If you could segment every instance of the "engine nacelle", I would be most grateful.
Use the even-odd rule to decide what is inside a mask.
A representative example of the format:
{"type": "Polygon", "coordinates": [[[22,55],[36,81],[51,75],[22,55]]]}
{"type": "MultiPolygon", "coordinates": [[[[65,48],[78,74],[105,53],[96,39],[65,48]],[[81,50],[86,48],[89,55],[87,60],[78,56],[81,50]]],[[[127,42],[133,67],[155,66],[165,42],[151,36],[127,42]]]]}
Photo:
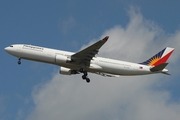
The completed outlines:
{"type": "Polygon", "coordinates": [[[62,67],[60,67],[59,73],[65,75],[77,74],[79,73],[75,70],[72,70],[68,68],[62,67]]]}
{"type": "Polygon", "coordinates": [[[72,60],[66,56],[62,55],[56,55],[55,62],[56,60],[56,63],[62,64],[63,63],[70,62],[72,60]]]}

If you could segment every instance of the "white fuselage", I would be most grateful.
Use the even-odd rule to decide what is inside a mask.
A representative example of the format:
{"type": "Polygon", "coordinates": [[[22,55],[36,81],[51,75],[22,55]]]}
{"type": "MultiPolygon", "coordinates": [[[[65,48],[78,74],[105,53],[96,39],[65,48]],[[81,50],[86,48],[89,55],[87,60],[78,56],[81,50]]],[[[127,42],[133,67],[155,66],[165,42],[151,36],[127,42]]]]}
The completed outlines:
{"type": "MultiPolygon", "coordinates": [[[[48,63],[53,64],[71,69],[76,70],[78,70],[83,67],[81,65],[73,64],[73,62],[68,62],[68,59],[75,53],[70,52],[53,49],[42,47],[29,45],[21,44],[16,44],[5,48],[6,51],[12,55],[15,56],[19,58],[36,61],[48,63]]],[[[99,57],[95,57],[91,60],[90,65],[89,67],[85,66],[85,70],[86,68],[87,72],[98,73],[105,73],[117,75],[139,75],[152,74],[152,72],[150,70],[150,66],[134,63],[122,61],[106,58],[99,57]]]]}

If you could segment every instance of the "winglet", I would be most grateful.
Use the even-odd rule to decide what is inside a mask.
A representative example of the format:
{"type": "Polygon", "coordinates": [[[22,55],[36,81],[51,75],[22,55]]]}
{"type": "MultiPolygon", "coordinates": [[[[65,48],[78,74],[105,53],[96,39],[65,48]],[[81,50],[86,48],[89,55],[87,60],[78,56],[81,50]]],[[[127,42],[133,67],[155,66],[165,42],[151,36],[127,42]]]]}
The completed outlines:
{"type": "Polygon", "coordinates": [[[106,37],[101,40],[107,41],[109,37],[110,36],[106,36],[106,37]]]}

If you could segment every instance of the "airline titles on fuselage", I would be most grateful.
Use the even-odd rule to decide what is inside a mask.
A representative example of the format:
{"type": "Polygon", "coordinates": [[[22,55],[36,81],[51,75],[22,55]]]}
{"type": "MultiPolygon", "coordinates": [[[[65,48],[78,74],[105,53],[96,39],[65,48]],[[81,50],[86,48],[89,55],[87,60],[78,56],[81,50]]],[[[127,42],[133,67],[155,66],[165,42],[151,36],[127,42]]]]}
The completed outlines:
{"type": "Polygon", "coordinates": [[[29,45],[23,45],[23,49],[28,49],[32,50],[43,51],[45,49],[42,47],[29,45]]]}

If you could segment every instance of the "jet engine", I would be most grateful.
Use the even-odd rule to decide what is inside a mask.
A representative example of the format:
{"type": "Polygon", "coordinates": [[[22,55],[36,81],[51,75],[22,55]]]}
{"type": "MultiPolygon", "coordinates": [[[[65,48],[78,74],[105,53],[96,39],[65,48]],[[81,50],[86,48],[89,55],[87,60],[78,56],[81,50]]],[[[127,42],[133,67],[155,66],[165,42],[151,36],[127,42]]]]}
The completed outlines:
{"type": "Polygon", "coordinates": [[[65,75],[77,74],[79,73],[75,70],[72,70],[68,68],[62,67],[60,67],[59,73],[65,75]]]}
{"type": "Polygon", "coordinates": [[[71,61],[71,58],[66,57],[68,56],[60,55],[56,55],[55,61],[57,62],[55,63],[63,64],[61,63],[66,63],[71,61]]]}

